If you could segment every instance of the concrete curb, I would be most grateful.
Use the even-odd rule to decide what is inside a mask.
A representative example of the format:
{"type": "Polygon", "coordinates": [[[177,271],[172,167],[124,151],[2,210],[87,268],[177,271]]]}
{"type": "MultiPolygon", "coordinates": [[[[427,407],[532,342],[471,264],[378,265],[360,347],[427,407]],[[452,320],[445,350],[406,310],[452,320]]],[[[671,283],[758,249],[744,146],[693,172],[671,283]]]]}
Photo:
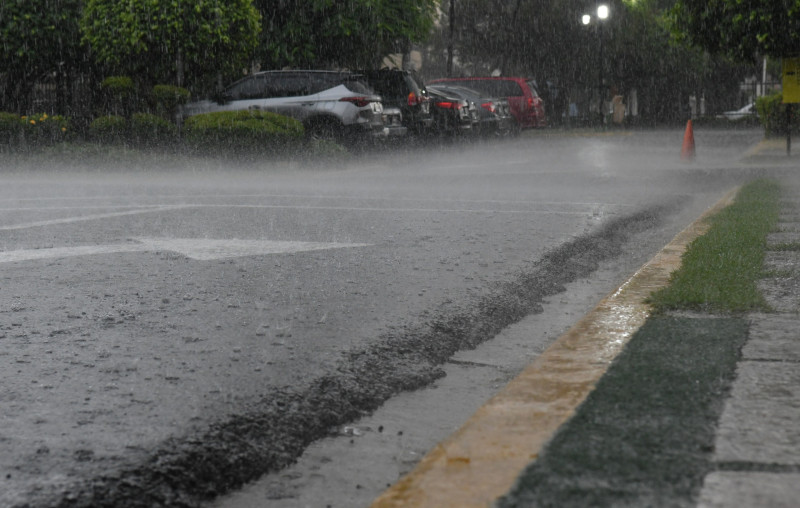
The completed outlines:
{"type": "Polygon", "coordinates": [[[800,343],[798,339],[800,299],[800,251],[790,249],[776,250],[776,246],[796,245],[800,241],[799,188],[788,187],[778,226],[779,232],[769,234],[764,268],[774,275],[760,280],[759,287],[774,312],[749,315],[750,325],[749,338],[742,351],[742,357],[737,366],[737,376],[720,419],[714,450],[713,462],[716,470],[706,476],[698,504],[698,508],[796,507],[800,496],[800,395],[798,389],[800,382],[800,343]]]}
{"type": "Polygon", "coordinates": [[[644,301],[651,292],[667,285],[670,273],[679,267],[682,254],[690,242],[707,231],[709,217],[730,204],[738,189],[734,189],[698,219],[680,233],[658,254],[617,290],[608,296],[500,392],[483,406],[456,432],[426,455],[416,468],[377,498],[370,508],[410,507],[414,508],[487,507],[510,489],[521,471],[538,456],[543,447],[586,397],[617,355],[651,313],[644,301]]]}

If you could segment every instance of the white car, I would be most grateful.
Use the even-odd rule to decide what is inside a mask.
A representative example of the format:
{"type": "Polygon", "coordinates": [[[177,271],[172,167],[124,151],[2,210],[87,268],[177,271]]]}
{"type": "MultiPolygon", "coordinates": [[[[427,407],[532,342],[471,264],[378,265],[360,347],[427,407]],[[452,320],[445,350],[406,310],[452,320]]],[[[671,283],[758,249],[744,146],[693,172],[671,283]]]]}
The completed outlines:
{"type": "Polygon", "coordinates": [[[301,122],[309,136],[336,140],[361,139],[365,136],[372,137],[386,137],[389,129],[384,126],[384,113],[381,97],[375,94],[356,74],[335,71],[295,70],[291,71],[268,71],[255,73],[232,84],[225,89],[213,100],[204,100],[183,105],[178,114],[181,119],[199,114],[223,111],[252,110],[268,111],[294,118],[301,122]]]}
{"type": "Polygon", "coordinates": [[[757,112],[756,108],[755,103],[750,103],[742,108],[734,111],[723,112],[718,118],[725,118],[729,120],[737,120],[746,117],[757,116],[757,112]]]}

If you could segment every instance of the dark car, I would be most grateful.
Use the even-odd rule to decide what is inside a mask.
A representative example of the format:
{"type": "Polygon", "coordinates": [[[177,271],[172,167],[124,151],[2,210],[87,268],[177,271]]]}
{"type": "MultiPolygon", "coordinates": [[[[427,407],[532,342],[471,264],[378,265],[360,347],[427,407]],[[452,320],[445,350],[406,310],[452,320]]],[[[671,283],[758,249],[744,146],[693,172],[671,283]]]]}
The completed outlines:
{"type": "Polygon", "coordinates": [[[475,90],[464,87],[445,84],[431,84],[427,90],[435,90],[459,96],[475,104],[479,120],[477,124],[476,133],[485,136],[505,136],[515,131],[516,123],[510,112],[508,100],[487,97],[475,90]]]}
{"type": "Polygon", "coordinates": [[[464,78],[444,78],[431,81],[428,84],[435,84],[444,83],[462,86],[476,90],[489,97],[502,97],[508,100],[512,113],[521,129],[546,127],[547,123],[545,113],[544,104],[539,95],[533,79],[517,77],[468,77],[464,78]]]}
{"type": "Polygon", "coordinates": [[[404,125],[411,134],[423,134],[433,125],[433,119],[430,112],[430,105],[424,88],[410,71],[384,68],[377,70],[361,70],[355,71],[358,75],[362,76],[366,83],[382,97],[384,107],[388,108],[395,107],[401,111],[404,125]]]}
{"type": "Polygon", "coordinates": [[[477,123],[477,112],[472,109],[469,101],[450,93],[427,87],[426,91],[431,103],[431,112],[433,119],[432,133],[437,135],[448,136],[463,134],[471,131],[473,124],[477,123]]]}

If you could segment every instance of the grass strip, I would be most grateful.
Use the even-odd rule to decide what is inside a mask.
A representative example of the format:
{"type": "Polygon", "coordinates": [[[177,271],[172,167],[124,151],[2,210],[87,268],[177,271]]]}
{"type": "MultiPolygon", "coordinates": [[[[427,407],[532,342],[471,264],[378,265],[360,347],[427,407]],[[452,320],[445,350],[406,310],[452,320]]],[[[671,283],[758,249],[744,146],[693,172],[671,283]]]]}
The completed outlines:
{"type": "Polygon", "coordinates": [[[757,287],[757,280],[762,276],[764,253],[767,243],[767,234],[778,224],[780,187],[776,181],[759,179],[742,186],[733,204],[711,218],[711,227],[706,234],[694,240],[683,255],[681,268],[672,274],[669,286],[654,293],[649,301],[656,313],[672,310],[697,310],[709,312],[740,312],[768,310],[768,306],[757,287]]]}
{"type": "Polygon", "coordinates": [[[569,506],[695,506],[706,474],[711,471],[716,426],[735,375],[736,365],[748,333],[748,322],[742,317],[676,317],[665,314],[672,309],[732,313],[769,309],[756,284],[764,273],[763,265],[768,233],[774,229],[779,217],[780,186],[772,180],[755,180],[741,188],[734,203],[710,219],[709,232],[693,241],[683,256],[681,268],[672,274],[669,286],[654,293],[648,300],[656,312],[633,337],[570,420],[562,426],[538,458],[520,475],[514,488],[496,503],[498,508],[569,506]]]}
{"type": "Polygon", "coordinates": [[[736,364],[747,335],[747,323],[741,318],[680,318],[660,316],[651,319],[638,331],[574,416],[557,433],[539,458],[521,474],[515,487],[497,503],[498,508],[589,506],[693,506],[702,486],[703,478],[712,468],[711,459],[716,425],[735,373],[736,364]]]}

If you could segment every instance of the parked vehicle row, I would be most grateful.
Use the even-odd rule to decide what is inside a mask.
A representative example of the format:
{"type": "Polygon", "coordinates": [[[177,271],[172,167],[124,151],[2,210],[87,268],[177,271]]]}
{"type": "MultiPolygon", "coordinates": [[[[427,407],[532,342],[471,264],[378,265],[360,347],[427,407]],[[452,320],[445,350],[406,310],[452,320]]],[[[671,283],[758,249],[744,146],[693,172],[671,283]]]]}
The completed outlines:
{"type": "Polygon", "coordinates": [[[412,72],[393,69],[337,71],[302,70],[257,72],[235,82],[210,99],[189,103],[179,110],[179,120],[193,115],[221,111],[254,110],[268,111],[295,118],[302,123],[308,137],[347,141],[415,135],[420,136],[459,136],[464,135],[505,136],[526,128],[545,126],[544,108],[532,81],[520,78],[456,78],[434,80],[426,87],[412,72]]]}
{"type": "Polygon", "coordinates": [[[532,79],[513,77],[470,77],[466,78],[445,78],[432,80],[429,85],[444,84],[460,86],[475,90],[486,97],[492,97],[505,98],[508,102],[512,113],[521,129],[546,127],[547,123],[545,115],[544,104],[532,79]]]}
{"type": "Polygon", "coordinates": [[[469,104],[469,119],[473,128],[477,130],[479,134],[486,136],[496,135],[501,136],[508,135],[514,131],[516,122],[510,111],[508,100],[504,98],[488,97],[470,88],[442,83],[427,86],[428,93],[438,93],[460,98],[469,104]]]}

